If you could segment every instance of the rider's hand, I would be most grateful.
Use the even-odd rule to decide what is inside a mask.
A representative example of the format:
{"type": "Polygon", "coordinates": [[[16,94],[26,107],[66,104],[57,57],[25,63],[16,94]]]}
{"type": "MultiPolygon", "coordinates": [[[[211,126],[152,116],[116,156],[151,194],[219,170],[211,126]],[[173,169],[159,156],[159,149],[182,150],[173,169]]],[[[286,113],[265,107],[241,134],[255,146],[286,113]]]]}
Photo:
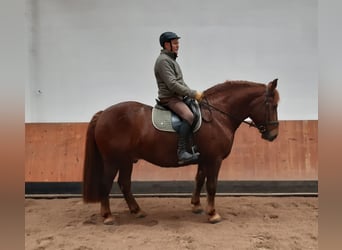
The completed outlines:
{"type": "Polygon", "coordinates": [[[204,96],[203,92],[196,91],[195,98],[196,100],[200,102],[203,98],[204,96]]]}

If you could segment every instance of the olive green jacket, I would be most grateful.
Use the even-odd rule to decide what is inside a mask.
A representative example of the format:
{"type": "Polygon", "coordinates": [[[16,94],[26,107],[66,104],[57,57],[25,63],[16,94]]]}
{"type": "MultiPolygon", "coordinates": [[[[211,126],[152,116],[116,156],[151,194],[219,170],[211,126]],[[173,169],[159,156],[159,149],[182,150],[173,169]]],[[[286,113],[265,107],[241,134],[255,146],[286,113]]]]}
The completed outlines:
{"type": "Polygon", "coordinates": [[[158,87],[158,97],[159,99],[163,98],[167,98],[177,96],[183,97],[186,96],[193,98],[195,97],[196,91],[189,88],[186,84],[183,79],[183,75],[180,67],[176,60],[177,55],[175,53],[167,51],[168,50],[163,49],[160,54],[155,63],[154,70],[155,75],[158,87]]]}

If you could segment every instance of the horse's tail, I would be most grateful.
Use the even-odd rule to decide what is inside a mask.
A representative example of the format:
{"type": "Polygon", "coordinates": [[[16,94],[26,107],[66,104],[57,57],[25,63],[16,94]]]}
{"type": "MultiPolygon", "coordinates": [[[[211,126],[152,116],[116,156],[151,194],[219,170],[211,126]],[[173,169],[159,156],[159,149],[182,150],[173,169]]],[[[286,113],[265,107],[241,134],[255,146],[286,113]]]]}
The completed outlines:
{"type": "Polygon", "coordinates": [[[102,190],[103,188],[102,182],[104,170],[103,161],[95,141],[95,129],[97,121],[102,112],[103,111],[98,111],[92,118],[88,126],[86,137],[85,150],[84,164],[83,175],[83,198],[84,202],[100,202],[104,193],[102,190]]]}

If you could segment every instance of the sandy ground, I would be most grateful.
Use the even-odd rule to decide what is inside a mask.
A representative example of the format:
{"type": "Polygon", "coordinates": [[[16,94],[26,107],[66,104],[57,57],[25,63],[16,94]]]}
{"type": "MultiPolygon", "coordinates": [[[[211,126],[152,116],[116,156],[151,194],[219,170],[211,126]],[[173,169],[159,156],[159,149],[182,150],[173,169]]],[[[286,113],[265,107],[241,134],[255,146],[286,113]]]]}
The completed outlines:
{"type": "MultiPolygon", "coordinates": [[[[137,219],[130,214],[123,199],[119,198],[111,198],[111,209],[118,218],[118,225],[103,225],[101,216],[99,214],[99,204],[84,204],[80,198],[58,199],[25,199],[25,249],[64,249],[68,250],[137,249],[238,249],[301,249],[318,249],[318,197],[216,197],[216,209],[224,219],[218,224],[208,224],[206,214],[195,214],[191,213],[190,198],[154,198],[137,198],[138,203],[148,215],[144,218],[137,219]]],[[[205,203],[204,196],[201,203],[205,203]]]]}

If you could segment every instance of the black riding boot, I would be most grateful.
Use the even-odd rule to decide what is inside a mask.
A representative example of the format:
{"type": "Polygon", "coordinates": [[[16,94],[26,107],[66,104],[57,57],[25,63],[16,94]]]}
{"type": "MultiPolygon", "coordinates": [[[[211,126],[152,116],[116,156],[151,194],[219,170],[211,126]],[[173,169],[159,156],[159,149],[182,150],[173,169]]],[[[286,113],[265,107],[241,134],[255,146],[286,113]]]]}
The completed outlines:
{"type": "Polygon", "coordinates": [[[192,161],[196,161],[198,159],[199,153],[196,153],[192,154],[186,151],[186,145],[192,132],[191,126],[186,121],[182,121],[179,132],[178,147],[177,153],[178,157],[178,164],[181,164],[192,161]]]}

